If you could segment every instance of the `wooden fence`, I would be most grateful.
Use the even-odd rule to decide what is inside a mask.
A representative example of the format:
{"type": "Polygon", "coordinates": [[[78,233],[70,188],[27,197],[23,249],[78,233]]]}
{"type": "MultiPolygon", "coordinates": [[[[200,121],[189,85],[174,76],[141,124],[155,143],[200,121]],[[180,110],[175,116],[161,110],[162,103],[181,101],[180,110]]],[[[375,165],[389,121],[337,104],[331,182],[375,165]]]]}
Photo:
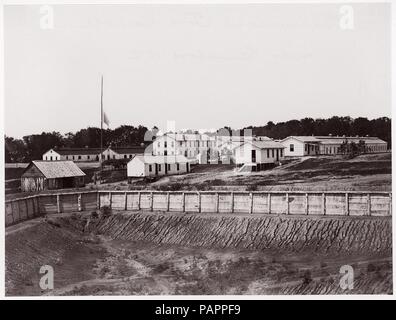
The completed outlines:
{"type": "Polygon", "coordinates": [[[268,192],[220,191],[204,191],[200,192],[188,191],[175,191],[169,192],[140,190],[138,191],[91,191],[76,193],[42,194],[14,200],[6,201],[5,206],[5,222],[6,226],[47,214],[86,211],[92,211],[107,205],[115,210],[180,212],[197,213],[244,213],[302,215],[334,215],[357,216],[391,216],[391,192],[337,192],[331,191],[327,192],[275,191],[268,192]]]}

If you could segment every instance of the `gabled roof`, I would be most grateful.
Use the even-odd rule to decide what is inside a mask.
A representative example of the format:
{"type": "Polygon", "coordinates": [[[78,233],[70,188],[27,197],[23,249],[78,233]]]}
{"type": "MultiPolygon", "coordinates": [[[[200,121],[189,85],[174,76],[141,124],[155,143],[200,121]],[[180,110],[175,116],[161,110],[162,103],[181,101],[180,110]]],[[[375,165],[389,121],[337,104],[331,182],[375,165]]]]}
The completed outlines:
{"type": "Polygon", "coordinates": [[[49,179],[52,178],[78,177],[85,176],[85,173],[72,161],[51,161],[35,160],[26,168],[24,172],[28,170],[32,165],[36,166],[39,171],[44,175],[44,177],[49,179]]]}
{"type": "Polygon", "coordinates": [[[136,161],[134,160],[138,159],[145,163],[151,164],[155,164],[155,163],[159,164],[172,163],[186,163],[190,161],[187,158],[182,155],[173,155],[163,156],[143,155],[137,155],[130,161],[136,161]]]}
{"type": "Polygon", "coordinates": [[[301,142],[318,142],[320,141],[316,138],[318,137],[310,136],[291,136],[287,137],[280,141],[282,141],[282,142],[287,140],[288,139],[293,138],[301,142]]]}
{"type": "Polygon", "coordinates": [[[242,146],[247,143],[248,143],[259,149],[268,149],[285,148],[281,143],[274,141],[270,140],[272,141],[247,141],[239,146],[235,147],[238,148],[242,146]]]}
{"type": "Polygon", "coordinates": [[[318,138],[322,145],[323,144],[337,144],[341,143],[345,141],[349,142],[359,143],[359,141],[363,141],[367,144],[374,144],[372,143],[379,144],[386,144],[388,143],[376,137],[344,137],[324,136],[318,136],[315,138],[318,138]]]}
{"type": "Polygon", "coordinates": [[[47,152],[51,150],[55,151],[56,152],[61,155],[99,155],[100,153],[100,148],[54,148],[47,151],[47,152]]]}

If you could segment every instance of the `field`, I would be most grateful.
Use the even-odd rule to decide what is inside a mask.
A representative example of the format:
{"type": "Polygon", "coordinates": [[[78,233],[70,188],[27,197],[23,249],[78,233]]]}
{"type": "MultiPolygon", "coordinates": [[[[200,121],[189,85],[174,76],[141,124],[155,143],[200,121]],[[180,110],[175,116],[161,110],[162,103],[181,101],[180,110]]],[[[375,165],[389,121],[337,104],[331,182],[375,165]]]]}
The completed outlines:
{"type": "MultiPolygon", "coordinates": [[[[6,229],[6,295],[114,295],[211,294],[227,295],[234,294],[390,294],[392,290],[391,240],[389,220],[361,220],[357,224],[344,219],[346,230],[350,229],[352,237],[337,237],[331,242],[334,247],[327,248],[331,234],[317,230],[318,234],[312,234],[312,240],[299,245],[287,238],[299,237],[294,219],[286,221],[291,227],[283,230],[285,236],[265,238],[271,236],[264,228],[260,237],[254,238],[254,232],[247,231],[246,239],[250,239],[252,245],[247,245],[237,232],[231,241],[219,234],[218,241],[208,235],[214,232],[198,227],[201,222],[212,224],[224,224],[223,218],[218,217],[211,221],[205,221],[206,217],[188,218],[184,223],[181,217],[156,218],[154,214],[103,217],[92,219],[89,214],[84,216],[74,214],[61,217],[50,217],[22,223],[6,229]],[[54,291],[44,291],[39,288],[39,267],[47,263],[54,267],[55,281],[54,291]],[[346,264],[352,266],[354,271],[354,289],[344,291],[340,286],[340,267],[346,264]],[[370,231],[357,235],[363,229],[368,231],[372,228],[380,228],[384,233],[377,236],[370,231]],[[347,243],[360,235],[364,241],[348,248],[347,243]],[[375,245],[371,247],[364,245],[366,241],[375,245]],[[129,218],[133,216],[136,220],[132,224],[129,218]],[[380,237],[382,241],[379,248],[377,242],[380,237]],[[152,234],[154,227],[159,234],[152,234]]],[[[338,225],[341,220],[329,221],[325,219],[313,223],[325,226],[329,223],[338,225]]]]}

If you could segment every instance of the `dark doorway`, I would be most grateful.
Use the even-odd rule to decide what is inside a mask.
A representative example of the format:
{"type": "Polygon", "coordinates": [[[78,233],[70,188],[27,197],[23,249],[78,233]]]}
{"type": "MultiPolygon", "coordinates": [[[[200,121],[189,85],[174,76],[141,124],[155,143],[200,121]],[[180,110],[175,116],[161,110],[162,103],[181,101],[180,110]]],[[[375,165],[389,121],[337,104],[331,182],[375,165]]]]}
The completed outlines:
{"type": "Polygon", "coordinates": [[[252,162],[255,163],[256,161],[256,150],[252,150],[251,153],[252,162]]]}
{"type": "Polygon", "coordinates": [[[62,181],[63,188],[73,188],[74,186],[74,177],[69,177],[67,178],[63,178],[62,181]]]}

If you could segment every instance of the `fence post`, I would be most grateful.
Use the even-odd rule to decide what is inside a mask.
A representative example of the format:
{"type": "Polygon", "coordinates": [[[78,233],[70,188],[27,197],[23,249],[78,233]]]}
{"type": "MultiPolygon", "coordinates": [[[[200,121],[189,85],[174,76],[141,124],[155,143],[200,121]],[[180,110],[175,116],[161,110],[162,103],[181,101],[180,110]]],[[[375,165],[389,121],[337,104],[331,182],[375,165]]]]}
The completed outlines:
{"type": "Polygon", "coordinates": [[[271,193],[268,193],[267,200],[267,204],[268,214],[271,214],[271,193]]]}
{"type": "Polygon", "coordinates": [[[170,209],[170,192],[167,192],[167,210],[165,211],[169,211],[170,209]]]}
{"type": "Polygon", "coordinates": [[[305,196],[305,214],[308,215],[309,213],[309,200],[308,202],[309,198],[308,193],[306,193],[305,196]]]}
{"type": "Polygon", "coordinates": [[[286,214],[289,215],[289,193],[286,193],[286,214]]]}
{"type": "Polygon", "coordinates": [[[253,213],[253,194],[251,193],[249,193],[249,198],[250,202],[249,207],[249,213],[253,213]]]}
{"type": "Polygon", "coordinates": [[[96,198],[97,204],[96,204],[98,211],[100,208],[100,193],[101,192],[97,191],[97,200],[96,198]]]}
{"type": "Polygon", "coordinates": [[[345,215],[348,216],[349,216],[349,194],[347,193],[345,193],[345,215]]]}
{"type": "Polygon", "coordinates": [[[201,194],[198,190],[198,211],[200,214],[201,210],[201,194]]]}
{"type": "Polygon", "coordinates": [[[138,210],[141,210],[141,191],[139,191],[138,194],[138,202],[137,207],[138,205],[138,210]]]}
{"type": "Polygon", "coordinates": [[[82,211],[82,196],[80,192],[78,195],[78,211],[82,211]]]}
{"type": "Polygon", "coordinates": [[[124,195],[124,209],[126,212],[127,208],[127,192],[125,192],[124,195]]]}
{"type": "Polygon", "coordinates": [[[110,190],[109,195],[109,207],[112,208],[112,193],[110,190]]]}
{"type": "Polygon", "coordinates": [[[216,207],[215,208],[217,214],[219,211],[219,194],[217,191],[216,196],[216,207]]]}
{"type": "Polygon", "coordinates": [[[322,193],[322,214],[325,215],[326,215],[326,198],[325,193],[322,193]]]}
{"type": "Polygon", "coordinates": [[[39,199],[39,196],[35,196],[34,199],[33,204],[34,202],[35,211],[35,215],[40,215],[39,199]]]}
{"type": "Polygon", "coordinates": [[[389,193],[389,215],[392,215],[392,193],[389,193]]]}
{"type": "Polygon", "coordinates": [[[60,202],[60,196],[61,195],[57,194],[57,213],[61,213],[60,202]]]}
{"type": "Polygon", "coordinates": [[[155,193],[151,192],[150,199],[150,211],[153,211],[153,202],[154,194],[155,193]]]}
{"type": "Polygon", "coordinates": [[[371,214],[371,196],[369,192],[367,195],[367,215],[370,216],[371,214]]]}
{"type": "Polygon", "coordinates": [[[234,211],[234,192],[231,192],[231,213],[235,212],[234,211]]]}
{"type": "Polygon", "coordinates": [[[185,212],[185,194],[186,193],[182,192],[182,212],[185,212]]]}

